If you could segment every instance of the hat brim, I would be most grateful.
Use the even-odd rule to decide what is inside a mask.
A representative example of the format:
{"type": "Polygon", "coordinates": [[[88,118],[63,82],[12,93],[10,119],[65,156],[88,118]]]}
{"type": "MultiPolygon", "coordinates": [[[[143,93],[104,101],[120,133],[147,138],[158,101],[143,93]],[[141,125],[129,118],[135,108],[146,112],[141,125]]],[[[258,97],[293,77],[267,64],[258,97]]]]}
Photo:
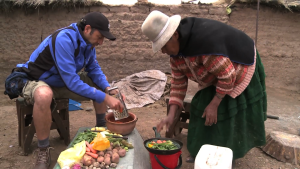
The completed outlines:
{"type": "Polygon", "coordinates": [[[172,37],[179,25],[181,20],[181,16],[179,15],[174,15],[170,17],[170,22],[168,26],[164,32],[158,40],[154,42],[152,42],[152,48],[154,53],[158,52],[170,39],[172,37]]]}
{"type": "Polygon", "coordinates": [[[108,31],[99,30],[100,33],[106,38],[113,41],[116,40],[116,37],[115,37],[108,31]]]}

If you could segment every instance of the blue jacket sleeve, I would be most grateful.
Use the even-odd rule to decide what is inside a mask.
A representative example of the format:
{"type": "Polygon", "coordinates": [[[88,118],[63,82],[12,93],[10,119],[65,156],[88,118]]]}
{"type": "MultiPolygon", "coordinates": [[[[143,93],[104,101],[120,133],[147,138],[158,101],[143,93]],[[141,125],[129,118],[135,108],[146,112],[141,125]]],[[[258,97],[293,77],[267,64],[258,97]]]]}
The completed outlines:
{"type": "Polygon", "coordinates": [[[87,64],[85,70],[87,73],[88,71],[88,75],[97,86],[104,91],[107,87],[111,87],[106,79],[105,75],[102,71],[100,66],[99,65],[97,60],[96,59],[96,53],[94,48],[93,51],[91,53],[91,58],[87,64]]]}
{"type": "Polygon", "coordinates": [[[74,55],[76,40],[72,40],[70,36],[66,33],[59,33],[56,38],[55,45],[55,57],[53,54],[53,46],[51,45],[51,50],[52,56],[56,65],[56,67],[59,73],[67,88],[71,91],[82,96],[92,99],[99,103],[103,102],[106,94],[100,90],[95,89],[97,88],[92,87],[80,80],[80,76],[76,73],[76,67],[74,57],[74,55]]]}

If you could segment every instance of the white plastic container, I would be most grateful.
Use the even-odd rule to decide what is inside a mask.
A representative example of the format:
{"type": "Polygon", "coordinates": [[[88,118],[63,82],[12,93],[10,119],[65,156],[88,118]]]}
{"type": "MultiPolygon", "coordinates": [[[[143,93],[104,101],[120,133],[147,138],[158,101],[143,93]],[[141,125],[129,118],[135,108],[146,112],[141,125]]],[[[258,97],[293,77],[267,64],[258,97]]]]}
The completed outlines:
{"type": "Polygon", "coordinates": [[[201,147],[195,159],[194,168],[195,169],[231,169],[232,167],[232,162],[233,154],[232,150],[226,147],[223,147],[211,145],[206,144],[201,147]]]}

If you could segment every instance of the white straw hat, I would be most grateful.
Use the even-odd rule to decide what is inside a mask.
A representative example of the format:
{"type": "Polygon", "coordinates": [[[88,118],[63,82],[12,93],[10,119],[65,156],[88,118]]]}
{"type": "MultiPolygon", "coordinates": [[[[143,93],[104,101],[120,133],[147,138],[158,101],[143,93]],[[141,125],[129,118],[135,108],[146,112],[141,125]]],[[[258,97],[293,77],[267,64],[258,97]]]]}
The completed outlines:
{"type": "Polygon", "coordinates": [[[144,35],[145,34],[152,42],[152,48],[154,52],[156,52],[160,50],[169,40],[175,32],[181,20],[181,16],[180,15],[176,15],[169,17],[163,13],[155,10],[150,13],[143,23],[141,28],[144,35]]]}

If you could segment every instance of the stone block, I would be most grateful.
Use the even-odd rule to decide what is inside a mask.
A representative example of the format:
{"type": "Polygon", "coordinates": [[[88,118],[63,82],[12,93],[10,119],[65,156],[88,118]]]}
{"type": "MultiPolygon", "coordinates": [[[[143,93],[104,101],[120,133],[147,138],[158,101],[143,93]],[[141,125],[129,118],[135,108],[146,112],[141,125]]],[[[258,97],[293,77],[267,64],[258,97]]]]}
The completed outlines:
{"type": "Polygon", "coordinates": [[[134,14],[133,16],[133,20],[138,21],[143,21],[147,18],[148,14],[134,14]]]}
{"type": "Polygon", "coordinates": [[[130,8],[127,6],[111,6],[109,7],[110,11],[110,12],[117,13],[118,12],[122,13],[123,12],[130,12],[130,8]]]}
{"type": "Polygon", "coordinates": [[[130,9],[132,13],[137,13],[148,14],[150,10],[150,7],[142,5],[135,5],[137,6],[132,6],[130,9]]]}
{"type": "Polygon", "coordinates": [[[157,10],[163,13],[168,14],[170,13],[170,8],[167,6],[155,6],[150,8],[150,12],[156,10],[157,10]]]}
{"type": "Polygon", "coordinates": [[[188,7],[182,6],[171,6],[170,8],[170,12],[173,14],[180,14],[178,15],[185,14],[189,14],[190,12],[189,11],[190,9],[188,5],[188,7]]]}
{"type": "Polygon", "coordinates": [[[140,50],[136,49],[132,49],[128,51],[127,51],[124,59],[126,60],[133,61],[137,60],[142,56],[140,56],[142,52],[140,50]]]}
{"type": "Polygon", "coordinates": [[[119,51],[115,51],[119,53],[113,53],[109,54],[109,59],[112,60],[121,60],[125,58],[125,57],[126,56],[119,51]]]}
{"type": "Polygon", "coordinates": [[[207,15],[208,13],[208,9],[206,9],[194,8],[190,10],[190,13],[194,14],[203,15],[207,15]]]}
{"type": "Polygon", "coordinates": [[[227,15],[226,10],[226,8],[209,8],[209,14],[212,15],[227,15]]]}
{"type": "Polygon", "coordinates": [[[109,12],[109,8],[105,6],[91,6],[90,8],[90,12],[98,12],[105,13],[109,12]]]}

